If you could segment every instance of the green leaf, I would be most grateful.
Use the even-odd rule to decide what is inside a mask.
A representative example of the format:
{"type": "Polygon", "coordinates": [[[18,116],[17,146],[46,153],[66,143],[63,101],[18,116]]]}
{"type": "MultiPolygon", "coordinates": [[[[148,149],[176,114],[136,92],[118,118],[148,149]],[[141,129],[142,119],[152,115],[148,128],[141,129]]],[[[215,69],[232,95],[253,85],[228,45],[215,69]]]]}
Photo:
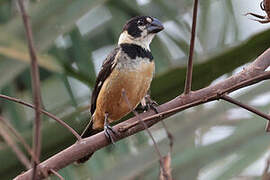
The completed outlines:
{"type": "MultiPolygon", "coordinates": [[[[29,52],[25,50],[20,50],[8,47],[2,47],[0,45],[0,55],[4,56],[7,58],[16,60],[20,62],[24,62],[24,63],[26,67],[28,63],[29,65],[31,61],[30,59],[29,52]]],[[[59,66],[51,56],[45,55],[38,55],[38,58],[37,56],[39,66],[40,66],[50,71],[57,72],[62,72],[62,67],[59,66]]],[[[19,62],[18,64],[20,64],[19,62]]]]}
{"type": "MultiPolygon", "coordinates": [[[[71,29],[75,27],[75,22],[88,11],[107,1],[105,0],[84,0],[78,1],[60,0],[56,1],[52,0],[48,0],[44,1],[41,1],[37,3],[33,3],[29,8],[29,15],[31,18],[32,26],[34,37],[35,42],[37,49],[42,51],[48,49],[54,42],[56,38],[60,35],[70,31],[71,29]]],[[[24,30],[23,26],[21,22],[21,17],[18,16],[11,21],[7,24],[5,29],[7,32],[11,32],[23,39],[24,35],[24,30]]]]}
{"type": "MultiPolygon", "coordinates": [[[[0,89],[4,87],[5,86],[10,82],[22,72],[24,71],[26,67],[25,63],[18,62],[14,60],[10,59],[5,59],[7,60],[0,60],[0,89]]],[[[1,56],[0,59],[2,58],[1,56]]]]}
{"type": "Polygon", "coordinates": [[[224,171],[218,175],[215,179],[218,180],[227,180],[232,178],[238,175],[246,168],[257,160],[267,151],[267,147],[269,146],[269,137],[268,137],[264,135],[253,139],[250,139],[249,143],[244,145],[237,153],[240,158],[228,166],[229,167],[224,168],[224,171]]]}
{"type": "Polygon", "coordinates": [[[95,82],[96,76],[95,69],[91,55],[91,47],[87,46],[87,45],[83,39],[78,29],[76,27],[70,34],[72,42],[72,46],[69,53],[71,58],[75,61],[81,74],[85,74],[85,76],[88,76],[90,81],[88,82],[95,82]]]}

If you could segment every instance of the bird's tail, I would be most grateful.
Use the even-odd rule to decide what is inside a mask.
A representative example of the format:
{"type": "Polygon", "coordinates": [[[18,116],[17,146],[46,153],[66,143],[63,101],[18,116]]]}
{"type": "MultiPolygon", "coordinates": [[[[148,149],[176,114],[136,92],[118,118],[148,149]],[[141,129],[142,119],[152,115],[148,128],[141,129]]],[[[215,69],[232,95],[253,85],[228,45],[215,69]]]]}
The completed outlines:
{"type": "MultiPolygon", "coordinates": [[[[93,129],[93,120],[91,120],[89,124],[87,126],[83,132],[81,136],[83,138],[89,137],[101,131],[99,130],[97,130],[93,129]]],[[[78,164],[83,163],[90,159],[93,154],[94,153],[91,153],[87,155],[80,159],[76,161],[78,164]]]]}

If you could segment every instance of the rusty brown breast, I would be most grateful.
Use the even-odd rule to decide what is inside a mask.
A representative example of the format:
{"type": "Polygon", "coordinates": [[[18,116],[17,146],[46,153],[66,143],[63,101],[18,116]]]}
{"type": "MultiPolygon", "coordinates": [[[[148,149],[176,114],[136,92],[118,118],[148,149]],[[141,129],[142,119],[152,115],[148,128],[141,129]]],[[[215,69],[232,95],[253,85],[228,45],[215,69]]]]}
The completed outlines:
{"type": "Polygon", "coordinates": [[[134,59],[130,58],[126,53],[121,50],[116,54],[115,60],[115,67],[109,76],[104,82],[97,98],[96,104],[96,108],[92,118],[93,122],[93,129],[102,129],[104,125],[104,117],[105,113],[108,113],[108,119],[110,123],[116,121],[120,119],[131,111],[129,106],[126,101],[122,95],[122,89],[124,89],[129,102],[133,109],[139,104],[141,100],[146,94],[150,86],[153,76],[155,68],[154,61],[152,61],[148,58],[137,57],[134,59]]]}

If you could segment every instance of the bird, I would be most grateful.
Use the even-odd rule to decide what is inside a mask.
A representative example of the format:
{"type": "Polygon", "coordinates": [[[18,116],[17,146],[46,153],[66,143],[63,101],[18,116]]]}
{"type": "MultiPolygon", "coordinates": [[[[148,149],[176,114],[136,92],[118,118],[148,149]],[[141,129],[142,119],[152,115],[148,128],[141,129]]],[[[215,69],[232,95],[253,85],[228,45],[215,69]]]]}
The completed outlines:
{"type": "MultiPolygon", "coordinates": [[[[100,71],[98,74],[94,88],[92,92],[90,112],[92,116],[90,122],[82,133],[82,138],[85,138],[97,133],[103,129],[108,140],[114,143],[112,134],[116,134],[110,124],[111,123],[117,121],[135,109],[147,94],[148,91],[155,72],[155,66],[153,57],[150,48],[150,44],[157,33],[163,30],[164,28],[163,24],[157,18],[150,16],[136,16],[127,21],[123,27],[122,31],[118,40],[118,44],[106,58],[103,63],[100,71]],[[126,101],[125,98],[129,100],[129,105],[126,101]],[[123,90],[126,97],[123,97],[123,90]]],[[[77,163],[82,163],[88,160],[93,155],[90,154],[78,160],[77,163]]]]}

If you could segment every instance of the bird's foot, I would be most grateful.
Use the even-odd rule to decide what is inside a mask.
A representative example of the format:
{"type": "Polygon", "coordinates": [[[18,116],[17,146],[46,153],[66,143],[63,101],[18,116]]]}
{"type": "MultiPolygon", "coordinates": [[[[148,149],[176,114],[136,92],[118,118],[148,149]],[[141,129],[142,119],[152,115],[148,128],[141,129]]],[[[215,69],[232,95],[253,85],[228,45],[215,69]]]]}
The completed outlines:
{"type": "Polygon", "coordinates": [[[117,134],[109,124],[105,124],[104,127],[104,131],[105,135],[109,142],[112,142],[110,143],[115,144],[115,142],[113,138],[113,136],[117,136],[117,134]]]}
{"type": "Polygon", "coordinates": [[[159,113],[157,108],[158,104],[157,102],[151,99],[149,95],[148,95],[146,96],[145,97],[145,108],[146,110],[150,110],[150,109],[154,110],[157,115],[159,113]]]}

